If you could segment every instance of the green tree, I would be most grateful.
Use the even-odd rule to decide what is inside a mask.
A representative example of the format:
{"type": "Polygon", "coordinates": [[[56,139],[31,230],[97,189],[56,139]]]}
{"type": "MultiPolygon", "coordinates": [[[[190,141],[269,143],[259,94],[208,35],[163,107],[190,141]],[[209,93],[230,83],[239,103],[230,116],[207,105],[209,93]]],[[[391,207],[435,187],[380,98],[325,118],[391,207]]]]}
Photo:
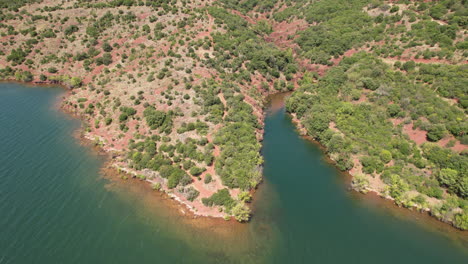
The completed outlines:
{"type": "Polygon", "coordinates": [[[82,83],[82,82],[81,78],[77,77],[72,77],[70,81],[71,88],[72,87],[80,87],[82,83]]]}
{"type": "Polygon", "coordinates": [[[409,62],[405,62],[402,66],[402,69],[406,71],[410,71],[415,69],[416,65],[414,61],[407,61],[409,62]]]}
{"type": "Polygon", "coordinates": [[[245,222],[249,220],[251,212],[248,206],[243,202],[238,202],[232,209],[232,214],[238,222],[245,222]]]}
{"type": "Polygon", "coordinates": [[[394,174],[390,176],[389,195],[394,198],[398,201],[401,199],[403,194],[409,190],[409,185],[402,179],[401,179],[399,175],[394,174]]]}
{"type": "Polygon", "coordinates": [[[204,182],[206,184],[207,184],[211,182],[212,180],[212,175],[208,173],[205,175],[204,182]]]}
{"type": "Polygon", "coordinates": [[[363,175],[357,175],[353,177],[352,184],[353,187],[356,191],[364,193],[367,193],[368,190],[367,189],[369,185],[369,180],[363,175]]]}
{"type": "Polygon", "coordinates": [[[432,125],[427,134],[427,139],[434,142],[439,141],[445,135],[446,131],[446,129],[444,125],[442,124],[437,124],[433,126],[432,125]]]}
{"type": "Polygon", "coordinates": [[[249,203],[247,202],[251,202],[252,198],[252,197],[248,191],[242,191],[244,192],[240,192],[238,196],[238,200],[244,202],[249,203]]]}
{"type": "Polygon", "coordinates": [[[440,171],[438,174],[438,179],[441,184],[446,186],[450,188],[452,191],[457,184],[458,180],[458,171],[457,171],[453,169],[446,168],[441,170],[440,171]]]}
{"type": "Polygon", "coordinates": [[[90,36],[94,38],[98,37],[99,35],[99,31],[96,27],[92,26],[86,28],[86,33],[90,36]]]}
{"type": "Polygon", "coordinates": [[[380,153],[380,157],[382,161],[386,164],[392,160],[392,155],[390,151],[386,150],[382,150],[380,153]]]}
{"type": "Polygon", "coordinates": [[[463,230],[468,230],[468,215],[465,211],[464,213],[455,215],[454,220],[454,225],[459,228],[463,230]]]}
{"type": "Polygon", "coordinates": [[[190,169],[190,174],[194,176],[198,176],[206,170],[205,168],[195,167],[195,166],[190,169]]]}
{"type": "Polygon", "coordinates": [[[459,180],[458,187],[458,191],[460,196],[466,199],[467,197],[468,199],[468,175],[464,175],[466,176],[460,178],[459,180]]]}
{"type": "Polygon", "coordinates": [[[104,42],[102,47],[103,51],[108,52],[112,51],[113,49],[111,45],[107,42],[104,42]]]}

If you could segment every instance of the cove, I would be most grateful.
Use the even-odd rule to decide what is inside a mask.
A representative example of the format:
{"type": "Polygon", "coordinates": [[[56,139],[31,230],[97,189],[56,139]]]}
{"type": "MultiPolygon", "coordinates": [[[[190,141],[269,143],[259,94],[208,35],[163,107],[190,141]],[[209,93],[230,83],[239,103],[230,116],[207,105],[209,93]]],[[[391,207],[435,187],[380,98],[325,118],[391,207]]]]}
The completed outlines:
{"type": "Polygon", "coordinates": [[[382,200],[348,191],[343,175],[327,162],[319,147],[299,136],[284,109],[272,107],[267,114],[262,154],[265,160],[264,179],[253,199],[254,215],[250,224],[240,224],[217,219],[192,219],[183,214],[179,206],[165,196],[151,190],[147,184],[134,180],[125,181],[115,176],[105,176],[101,171],[107,159],[97,154],[90,147],[81,145],[73,134],[80,129],[80,122],[57,110],[57,103],[65,93],[64,89],[48,87],[29,87],[17,84],[1,83],[0,91],[0,263],[248,263],[466,263],[468,256],[468,239],[466,234],[420,214],[397,208],[382,200]]]}

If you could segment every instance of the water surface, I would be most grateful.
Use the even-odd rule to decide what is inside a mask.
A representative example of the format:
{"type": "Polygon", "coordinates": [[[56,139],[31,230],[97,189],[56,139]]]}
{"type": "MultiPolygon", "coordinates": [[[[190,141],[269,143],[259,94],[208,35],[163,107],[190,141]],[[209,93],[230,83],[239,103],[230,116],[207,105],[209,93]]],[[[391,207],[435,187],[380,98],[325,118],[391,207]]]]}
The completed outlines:
{"type": "Polygon", "coordinates": [[[324,160],[323,154],[318,147],[299,137],[283,109],[271,111],[266,120],[263,154],[265,158],[265,180],[255,196],[254,216],[250,224],[238,224],[221,220],[192,219],[185,216],[179,207],[141,182],[122,180],[114,176],[103,176],[100,172],[106,159],[98,155],[88,147],[80,145],[73,133],[81,127],[78,121],[57,110],[56,103],[65,92],[61,88],[35,87],[2,83],[0,90],[0,263],[250,263],[465,263],[468,259],[466,234],[429,220],[421,214],[408,214],[406,210],[395,209],[387,203],[347,191],[341,174],[324,160]]]}

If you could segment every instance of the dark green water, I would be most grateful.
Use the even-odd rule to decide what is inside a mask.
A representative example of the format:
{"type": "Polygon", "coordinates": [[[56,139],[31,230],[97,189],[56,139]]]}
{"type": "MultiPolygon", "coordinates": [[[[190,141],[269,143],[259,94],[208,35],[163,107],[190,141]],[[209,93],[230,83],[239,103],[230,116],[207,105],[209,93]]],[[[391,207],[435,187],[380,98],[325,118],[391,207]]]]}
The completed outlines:
{"type": "Polygon", "coordinates": [[[299,138],[283,109],[271,114],[267,118],[263,153],[265,157],[265,180],[255,197],[255,215],[250,225],[227,223],[222,220],[195,220],[182,216],[179,209],[144,184],[137,181],[125,181],[110,177],[102,177],[100,170],[106,160],[78,142],[72,135],[80,127],[80,123],[57,110],[55,104],[64,93],[60,88],[28,87],[16,84],[0,84],[0,264],[7,263],[467,263],[468,235],[429,220],[421,214],[407,214],[405,210],[395,210],[386,203],[346,191],[343,176],[323,160],[323,155],[317,147],[299,138]]]}

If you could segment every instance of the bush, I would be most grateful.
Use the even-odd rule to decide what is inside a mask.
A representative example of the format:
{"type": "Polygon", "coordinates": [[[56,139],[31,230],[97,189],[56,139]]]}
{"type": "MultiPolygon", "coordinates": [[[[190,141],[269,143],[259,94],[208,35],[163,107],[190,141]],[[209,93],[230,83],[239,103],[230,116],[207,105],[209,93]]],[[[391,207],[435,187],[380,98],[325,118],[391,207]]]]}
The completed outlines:
{"type": "Polygon", "coordinates": [[[239,192],[238,199],[239,201],[249,203],[250,201],[251,203],[252,197],[248,191],[244,191],[240,193],[239,192]]]}
{"type": "Polygon", "coordinates": [[[228,189],[224,189],[220,190],[211,196],[207,198],[202,198],[202,203],[206,206],[223,206],[227,209],[231,209],[234,204],[234,201],[230,195],[228,189]]]}
{"type": "Polygon", "coordinates": [[[168,131],[168,132],[172,131],[172,117],[171,115],[161,111],[156,110],[154,107],[150,106],[145,109],[143,114],[149,127],[152,129],[158,129],[158,127],[160,131],[168,131]]]}
{"type": "Polygon", "coordinates": [[[205,168],[196,167],[192,167],[190,170],[190,174],[194,176],[198,176],[206,170],[205,168]]]}
{"type": "Polygon", "coordinates": [[[111,52],[113,49],[111,45],[109,43],[105,42],[104,41],[102,48],[104,52],[111,52]]]}
{"type": "Polygon", "coordinates": [[[455,215],[454,220],[454,226],[463,230],[468,230],[468,215],[465,211],[464,213],[455,215]]]}
{"type": "Polygon", "coordinates": [[[70,81],[70,86],[73,87],[80,87],[82,85],[82,81],[81,78],[77,77],[72,77],[70,81]]]}
{"type": "Polygon", "coordinates": [[[445,126],[441,124],[436,124],[438,125],[432,125],[427,134],[427,139],[434,142],[438,141],[443,138],[446,132],[446,130],[445,126]]]}
{"type": "Polygon", "coordinates": [[[212,175],[208,173],[205,175],[204,182],[205,184],[209,184],[212,180],[212,175]]]}
{"type": "Polygon", "coordinates": [[[172,167],[171,172],[168,178],[168,182],[167,185],[169,189],[175,188],[184,177],[186,174],[184,171],[179,168],[175,167],[172,167]]]}
{"type": "Polygon", "coordinates": [[[408,61],[406,62],[402,65],[402,69],[406,71],[409,71],[414,70],[416,65],[414,61],[408,61]]]}
{"type": "Polygon", "coordinates": [[[399,11],[399,6],[396,6],[396,5],[392,7],[389,12],[392,13],[394,13],[399,11]]]}
{"type": "Polygon", "coordinates": [[[451,169],[445,168],[447,169],[442,169],[438,174],[438,179],[441,184],[448,187],[453,190],[457,184],[458,182],[458,171],[451,169]]]}
{"type": "Polygon", "coordinates": [[[398,175],[394,174],[390,176],[390,178],[389,193],[391,197],[395,198],[397,202],[402,199],[403,194],[409,190],[409,185],[402,179],[398,175]]]}
{"type": "Polygon", "coordinates": [[[112,118],[108,117],[105,119],[105,122],[106,126],[110,125],[112,122],[112,118]]]}
{"type": "Polygon", "coordinates": [[[380,157],[382,161],[386,164],[392,160],[392,155],[390,151],[386,150],[382,150],[380,153],[380,157]]]}
{"type": "Polygon", "coordinates": [[[103,56],[96,59],[96,65],[104,65],[108,66],[109,65],[113,62],[112,57],[113,56],[109,53],[104,53],[103,56]]]}
{"type": "Polygon", "coordinates": [[[251,212],[249,208],[245,203],[241,202],[239,202],[233,207],[231,212],[237,221],[241,222],[245,222],[249,220],[251,212]]]}
{"type": "Polygon", "coordinates": [[[184,195],[189,201],[193,201],[198,197],[200,193],[194,187],[190,186],[190,187],[184,189],[184,195]]]}
{"type": "Polygon", "coordinates": [[[364,193],[367,193],[368,190],[367,189],[369,185],[369,181],[365,176],[361,175],[357,175],[353,177],[352,184],[353,187],[356,191],[364,193]]]}
{"type": "Polygon", "coordinates": [[[152,186],[151,186],[153,190],[155,190],[159,191],[161,189],[161,185],[158,181],[157,183],[153,183],[152,186]]]}
{"type": "Polygon", "coordinates": [[[80,29],[75,25],[71,25],[67,27],[64,32],[65,35],[68,36],[78,31],[80,29]]]}
{"type": "Polygon", "coordinates": [[[27,59],[25,58],[28,54],[21,48],[17,48],[19,49],[13,49],[11,50],[10,55],[7,56],[7,61],[12,61],[17,64],[21,64],[27,59]]]}

